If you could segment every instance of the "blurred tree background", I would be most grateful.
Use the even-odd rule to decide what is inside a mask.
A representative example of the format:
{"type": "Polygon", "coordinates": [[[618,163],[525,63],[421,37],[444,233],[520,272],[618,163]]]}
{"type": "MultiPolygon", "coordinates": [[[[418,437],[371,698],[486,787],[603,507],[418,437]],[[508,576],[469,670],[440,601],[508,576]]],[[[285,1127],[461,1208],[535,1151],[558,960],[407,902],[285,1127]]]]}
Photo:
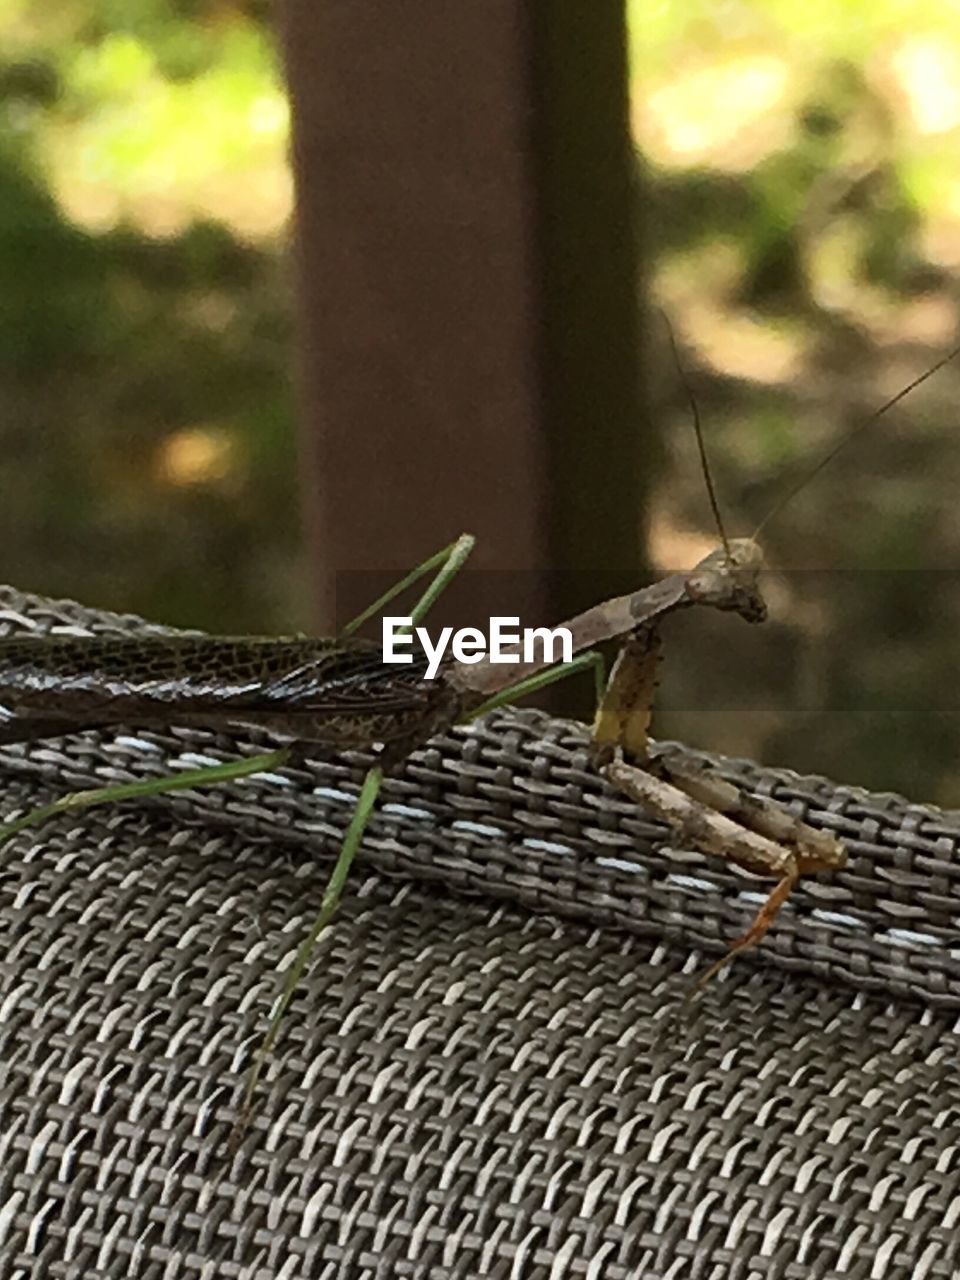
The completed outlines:
{"type": "Polygon", "coordinates": [[[52,7],[4,0],[0,4],[0,455],[0,578],[26,588],[188,625],[231,631],[289,629],[307,615],[298,598],[300,530],[296,513],[294,413],[290,370],[290,290],[285,252],[292,187],[286,161],[287,105],[264,4],[170,4],[157,0],[65,0],[52,7]]]}
{"type": "MultiPolygon", "coordinates": [[[[307,624],[297,499],[288,242],[291,185],[286,158],[288,113],[268,4],[252,0],[62,0],[54,7],[0,0],[0,578],[23,588],[217,631],[291,631],[307,624]]],[[[933,0],[793,4],[783,0],[629,0],[647,294],[672,317],[707,432],[730,533],[749,534],[797,474],[956,341],[960,213],[960,18],[933,0]]],[[[960,804],[960,707],[953,698],[958,606],[953,569],[960,555],[959,458],[952,407],[960,391],[960,368],[948,367],[859,439],[771,524],[763,542],[781,574],[769,587],[776,618],[756,634],[728,619],[686,619],[671,630],[659,730],[695,743],[960,804]]],[[[652,557],[663,568],[685,568],[714,544],[681,381],[655,328],[647,368],[669,457],[650,519],[652,557]]]]}
{"type": "MultiPolygon", "coordinates": [[[[645,184],[645,234],[652,300],[664,308],[681,336],[685,362],[707,431],[729,532],[748,535],[800,477],[840,439],[957,343],[957,266],[960,260],[960,25],[955,9],[922,0],[915,4],[681,0],[650,4],[631,0],[637,138],[645,184]]],[[[726,618],[689,620],[670,637],[658,727],[660,734],[943,803],[960,803],[960,702],[954,693],[958,604],[960,443],[954,406],[960,396],[960,367],[951,364],[861,435],[764,529],[767,560],[782,571],[767,584],[774,620],[765,628],[735,632],[726,618]]],[[[715,543],[690,427],[690,410],[667,345],[661,341],[649,366],[669,459],[650,518],[653,559],[663,567],[687,565],[715,543]]]]}

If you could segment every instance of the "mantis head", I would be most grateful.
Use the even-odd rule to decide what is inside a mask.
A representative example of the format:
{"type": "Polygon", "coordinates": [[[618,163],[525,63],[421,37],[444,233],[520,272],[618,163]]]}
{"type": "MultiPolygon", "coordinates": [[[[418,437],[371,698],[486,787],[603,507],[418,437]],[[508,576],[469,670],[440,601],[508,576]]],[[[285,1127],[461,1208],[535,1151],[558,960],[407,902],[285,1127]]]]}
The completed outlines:
{"type": "Polygon", "coordinates": [[[750,538],[726,539],[723,545],[701,560],[689,576],[687,584],[687,594],[692,602],[709,604],[718,609],[736,612],[748,622],[761,622],[767,617],[767,607],[760,590],[760,573],[764,566],[763,554],[757,542],[750,538]]]}

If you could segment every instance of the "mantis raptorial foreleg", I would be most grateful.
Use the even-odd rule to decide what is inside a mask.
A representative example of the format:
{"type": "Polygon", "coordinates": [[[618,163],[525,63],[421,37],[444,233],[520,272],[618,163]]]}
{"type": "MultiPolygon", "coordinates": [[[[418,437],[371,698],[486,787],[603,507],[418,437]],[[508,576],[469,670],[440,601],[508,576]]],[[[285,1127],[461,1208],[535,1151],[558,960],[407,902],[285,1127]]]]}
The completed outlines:
{"type": "Polygon", "coordinates": [[[847,857],[845,848],[832,834],[816,829],[767,799],[749,795],[678,750],[652,754],[649,730],[657,671],[662,648],[657,624],[640,627],[622,647],[594,721],[593,736],[598,760],[608,781],[676,830],[698,850],[723,857],[755,873],[777,877],[777,882],[749,927],[701,977],[693,990],[697,991],[738,953],[760,943],[802,875],[843,867],[847,857]]]}

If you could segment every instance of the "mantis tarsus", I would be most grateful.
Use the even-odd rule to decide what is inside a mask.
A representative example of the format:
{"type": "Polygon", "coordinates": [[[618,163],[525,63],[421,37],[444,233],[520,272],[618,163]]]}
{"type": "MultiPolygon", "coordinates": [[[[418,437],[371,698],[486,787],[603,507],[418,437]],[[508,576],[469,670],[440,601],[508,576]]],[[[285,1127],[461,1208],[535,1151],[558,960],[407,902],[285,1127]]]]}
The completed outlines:
{"type": "MultiPolygon", "coordinates": [[[[417,623],[467,558],[474,541],[467,534],[425,562],[372,605],[336,640],[195,637],[77,638],[11,637],[0,641],[0,742],[31,740],[120,724],[152,725],[257,726],[302,742],[320,742],[335,749],[378,746],[378,761],[369,769],[316,919],[288,971],[249,1077],[235,1136],[242,1135],[262,1065],[275,1044],[283,1018],[318,939],[333,914],[375,803],[385,770],[439,730],[598,662],[589,651],[606,639],[625,642],[601,701],[593,731],[598,763],[611,783],[690,837],[694,844],[778,881],[750,928],[700,982],[737,952],[760,941],[800,875],[842,866],[847,854],[836,838],[805,825],[775,805],[754,800],[675,755],[651,758],[647,735],[660,645],[658,625],[670,613],[700,604],[738,613],[749,621],[761,621],[765,611],[758,584],[762,558],[754,539],[726,540],[703,458],[722,546],[688,573],[675,574],[630,595],[607,601],[567,622],[579,657],[562,669],[542,670],[542,664],[447,666],[437,681],[425,682],[420,666],[384,667],[377,647],[354,637],[358,626],[431,571],[436,575],[410,617],[417,623]]],[[[292,750],[288,748],[210,769],[67,796],[0,827],[0,841],[61,811],[238,778],[282,765],[292,750]]],[[[842,440],[807,476],[812,477],[855,435],[956,355],[954,350],[842,440]]]]}

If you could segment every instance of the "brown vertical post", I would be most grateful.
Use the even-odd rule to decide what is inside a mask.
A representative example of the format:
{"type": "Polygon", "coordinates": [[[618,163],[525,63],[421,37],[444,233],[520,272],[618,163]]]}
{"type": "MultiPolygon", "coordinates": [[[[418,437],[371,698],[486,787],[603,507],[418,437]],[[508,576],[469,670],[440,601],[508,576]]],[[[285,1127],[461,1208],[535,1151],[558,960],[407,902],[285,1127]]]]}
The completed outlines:
{"type": "Polygon", "coordinates": [[[530,166],[536,178],[539,318],[541,326],[540,370],[550,473],[548,509],[552,563],[567,572],[560,580],[558,605],[565,616],[597,601],[596,571],[636,574],[644,560],[645,501],[658,458],[657,442],[645,409],[641,384],[640,281],[639,167],[630,132],[625,4],[610,0],[587,4],[531,3],[533,73],[537,105],[530,166]]]}
{"type": "MultiPolygon", "coordinates": [[[[635,287],[622,5],[603,0],[588,6],[530,5],[514,0],[324,0],[286,0],[285,24],[298,200],[298,273],[302,311],[303,487],[319,624],[333,625],[335,571],[350,568],[406,569],[465,529],[480,535],[478,567],[520,570],[636,564],[640,537],[639,488],[631,441],[637,438],[635,287]]],[[[531,623],[560,615],[564,589],[530,577],[522,612],[531,623]]],[[[494,574],[474,581],[480,612],[505,612],[494,574]]]]}

